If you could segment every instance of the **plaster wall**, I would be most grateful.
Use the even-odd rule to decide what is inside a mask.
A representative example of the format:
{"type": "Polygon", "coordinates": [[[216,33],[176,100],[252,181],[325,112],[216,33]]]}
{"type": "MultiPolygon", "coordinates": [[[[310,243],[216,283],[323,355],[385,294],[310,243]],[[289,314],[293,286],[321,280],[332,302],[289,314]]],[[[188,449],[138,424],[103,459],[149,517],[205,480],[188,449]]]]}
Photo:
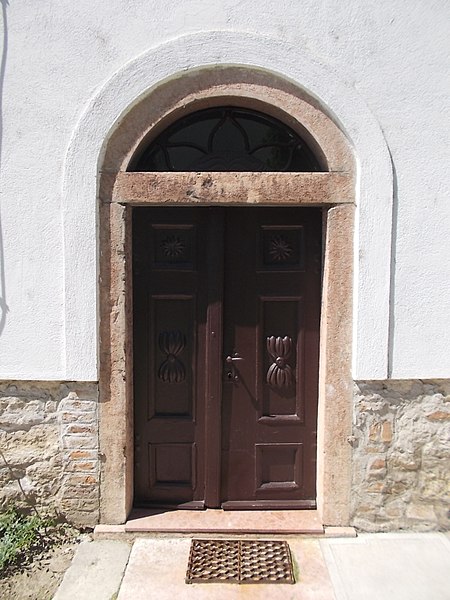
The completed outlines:
{"type": "Polygon", "coordinates": [[[287,2],[214,0],[208,3],[191,0],[169,6],[160,0],[98,3],[48,0],[44,3],[2,1],[4,33],[1,88],[0,207],[1,260],[0,379],[97,380],[97,277],[95,188],[100,144],[128,105],[157,80],[144,77],[148,72],[166,76],[203,65],[237,62],[271,68],[292,79],[305,73],[304,85],[319,97],[355,145],[357,161],[365,160],[362,175],[379,181],[380,193],[360,200],[357,212],[354,378],[365,379],[450,377],[450,269],[449,262],[450,217],[444,174],[450,158],[447,140],[450,127],[447,74],[450,9],[445,1],[398,0],[380,4],[373,0],[325,1],[287,2]],[[385,203],[390,184],[377,169],[386,157],[369,118],[377,123],[389,147],[394,167],[394,208],[385,203]],[[104,103],[115,96],[110,82],[141,54],[141,80],[122,81],[121,106],[104,103]],[[84,128],[84,158],[73,140],[88,111],[99,124],[95,129],[84,128]],[[187,34],[197,34],[196,43],[158,46],[187,34]],[[69,211],[78,205],[82,219],[69,211]],[[315,64],[317,79],[306,65],[315,64]],[[206,33],[213,30],[223,31],[221,36],[206,33]],[[375,236],[380,246],[371,245],[375,236]]]}

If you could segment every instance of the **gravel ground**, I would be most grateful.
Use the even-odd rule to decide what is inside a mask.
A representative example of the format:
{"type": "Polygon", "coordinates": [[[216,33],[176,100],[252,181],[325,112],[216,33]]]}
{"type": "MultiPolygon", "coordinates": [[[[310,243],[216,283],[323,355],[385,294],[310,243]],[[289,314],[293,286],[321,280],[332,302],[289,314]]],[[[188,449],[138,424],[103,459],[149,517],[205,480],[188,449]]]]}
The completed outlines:
{"type": "Polygon", "coordinates": [[[77,546],[83,539],[89,539],[89,534],[75,532],[67,538],[50,548],[43,548],[36,552],[28,559],[0,576],[0,600],[51,600],[61,582],[65,572],[70,565],[77,546]]]}

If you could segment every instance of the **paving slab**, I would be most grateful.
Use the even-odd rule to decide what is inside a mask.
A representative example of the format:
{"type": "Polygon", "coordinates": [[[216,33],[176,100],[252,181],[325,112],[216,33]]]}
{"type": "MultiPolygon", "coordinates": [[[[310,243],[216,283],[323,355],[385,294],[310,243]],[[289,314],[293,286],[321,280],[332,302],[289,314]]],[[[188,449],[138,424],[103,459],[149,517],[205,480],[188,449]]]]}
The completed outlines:
{"type": "Polygon", "coordinates": [[[335,600],[332,586],[318,540],[312,538],[292,539],[288,541],[293,559],[296,584],[248,584],[226,583],[202,583],[186,584],[185,580],[190,548],[190,538],[176,538],[168,539],[154,538],[136,540],[133,547],[117,600],[163,600],[176,598],[202,600],[228,600],[242,598],[251,598],[255,600],[276,600],[280,598],[284,600],[335,600]]]}
{"type": "MultiPolygon", "coordinates": [[[[81,543],[54,600],[111,600],[118,591],[118,600],[162,600],[176,596],[188,600],[227,600],[237,598],[303,600],[450,600],[450,536],[444,533],[390,533],[386,534],[359,534],[359,538],[310,537],[300,536],[287,539],[292,554],[296,581],[294,585],[287,584],[185,583],[191,537],[141,538],[135,541],[130,555],[130,547],[126,542],[102,540],[81,543]]],[[[254,536],[233,536],[233,539],[250,539],[254,536]]]]}
{"type": "Polygon", "coordinates": [[[78,547],[70,567],[66,572],[62,582],[55,595],[53,600],[110,600],[119,589],[132,547],[126,542],[101,540],[93,542],[89,541],[82,542],[78,547]]]}
{"type": "Polygon", "coordinates": [[[361,534],[355,539],[324,539],[319,542],[323,551],[334,587],[337,600],[450,600],[450,539],[443,533],[423,533],[417,534],[397,533],[395,534],[361,534]]]}

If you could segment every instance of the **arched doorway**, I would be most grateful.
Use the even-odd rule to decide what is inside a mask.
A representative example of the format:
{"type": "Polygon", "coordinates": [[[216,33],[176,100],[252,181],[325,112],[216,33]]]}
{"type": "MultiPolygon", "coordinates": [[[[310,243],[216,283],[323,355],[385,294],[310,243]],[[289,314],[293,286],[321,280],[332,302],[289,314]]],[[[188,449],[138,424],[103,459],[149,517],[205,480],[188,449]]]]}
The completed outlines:
{"type": "MultiPolygon", "coordinates": [[[[318,377],[317,468],[313,468],[316,491],[308,493],[306,500],[312,504],[315,494],[323,523],[346,524],[349,512],[350,449],[346,438],[351,431],[351,285],[353,248],[354,161],[344,135],[314,101],[290,84],[271,74],[231,67],[219,73],[206,70],[184,81],[169,81],[151,93],[125,116],[109,142],[104,156],[100,190],[101,267],[101,416],[100,416],[100,447],[106,451],[101,483],[102,521],[123,523],[135,499],[133,470],[138,456],[133,454],[132,216],[140,210],[180,207],[178,214],[191,208],[199,219],[216,210],[215,225],[203,228],[206,232],[230,230],[230,225],[222,225],[241,211],[261,211],[260,231],[272,233],[271,226],[287,232],[286,227],[293,227],[293,231],[305,225],[294,220],[293,212],[283,221],[283,210],[324,216],[315,226],[323,231],[323,268],[317,275],[322,279],[319,376],[318,377]],[[229,108],[254,111],[278,121],[307,143],[321,170],[253,171],[134,171],[139,157],[162,132],[168,132],[173,123],[200,110],[229,108]],[[229,214],[224,217],[217,216],[220,212],[229,214]]],[[[257,467],[255,461],[247,470],[265,493],[275,483],[276,495],[283,488],[298,487],[298,440],[254,442],[254,454],[258,452],[269,460],[257,467]],[[287,445],[273,452],[271,446],[278,443],[287,445]],[[281,465],[290,461],[289,473],[281,465]]],[[[167,373],[165,362],[175,362],[180,346],[185,345],[182,328],[165,326],[152,337],[160,354],[154,373],[167,373]]],[[[204,347],[206,397],[208,403],[211,391],[217,385],[217,373],[227,373],[223,360],[239,351],[224,343],[204,347]],[[216,384],[208,379],[211,372],[216,384]],[[212,360],[217,368],[209,369],[212,360]]],[[[273,364],[285,373],[286,353],[275,351],[273,358],[266,338],[294,338],[287,333],[263,331],[258,340],[265,340],[266,362],[257,367],[267,378],[273,364]]],[[[223,451],[216,443],[216,451],[208,450],[203,468],[204,472],[224,473],[223,451]]],[[[205,314],[210,317],[211,331],[223,331],[219,313],[214,311],[215,302],[207,298],[205,314]]],[[[223,490],[223,484],[214,486],[207,505],[218,506],[224,502],[242,502],[215,490],[223,490]]],[[[175,460],[168,461],[186,464],[197,450],[190,439],[175,460]]],[[[221,240],[223,248],[227,246],[227,236],[208,233],[202,243],[212,237],[221,240]]],[[[161,481],[174,484],[174,471],[163,474],[161,481]]],[[[169,226],[190,224],[189,222],[160,222],[163,231],[169,226]]],[[[214,430],[205,425],[205,436],[217,439],[214,430]]],[[[278,269],[277,276],[287,275],[289,269],[278,269]]],[[[241,262],[242,253],[235,255],[231,262],[241,262]]],[[[175,503],[191,502],[185,497],[175,499],[175,503]]],[[[256,415],[271,420],[271,408],[267,414],[256,415]]],[[[262,503],[274,500],[262,494],[262,503]]],[[[293,498],[298,507],[305,498],[293,498]]],[[[217,415],[216,423],[225,420],[223,414],[217,415]]],[[[206,409],[203,414],[211,416],[215,411],[206,409]]],[[[283,415],[295,415],[289,407],[283,415]]],[[[231,360],[232,371],[239,362],[231,360]]],[[[294,289],[292,298],[301,292],[294,289]]]]}
{"type": "MultiPolygon", "coordinates": [[[[320,208],[236,207],[137,207],[133,209],[133,306],[135,433],[135,504],[200,508],[311,508],[316,506],[316,452],[321,284],[321,240],[322,212],[320,208]]],[[[323,169],[304,139],[283,123],[258,111],[231,106],[220,106],[190,113],[167,128],[134,157],[129,168],[134,172],[317,172],[323,169]]]]}

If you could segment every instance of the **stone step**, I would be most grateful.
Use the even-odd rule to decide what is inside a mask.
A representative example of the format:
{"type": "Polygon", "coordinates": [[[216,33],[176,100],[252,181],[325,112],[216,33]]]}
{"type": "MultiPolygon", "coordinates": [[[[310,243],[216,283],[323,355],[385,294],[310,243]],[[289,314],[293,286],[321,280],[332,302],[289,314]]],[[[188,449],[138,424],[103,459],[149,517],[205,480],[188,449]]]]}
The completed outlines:
{"type": "Polygon", "coordinates": [[[166,534],[182,536],[189,536],[201,534],[211,534],[224,536],[235,535],[262,535],[266,536],[275,535],[300,535],[334,537],[355,537],[357,532],[352,528],[324,528],[316,510],[250,511],[226,511],[215,509],[209,509],[202,511],[188,511],[184,510],[162,511],[151,511],[137,510],[132,512],[127,522],[122,525],[111,525],[105,524],[97,525],[94,531],[95,539],[108,538],[134,539],[138,537],[160,536],[166,534]]]}

